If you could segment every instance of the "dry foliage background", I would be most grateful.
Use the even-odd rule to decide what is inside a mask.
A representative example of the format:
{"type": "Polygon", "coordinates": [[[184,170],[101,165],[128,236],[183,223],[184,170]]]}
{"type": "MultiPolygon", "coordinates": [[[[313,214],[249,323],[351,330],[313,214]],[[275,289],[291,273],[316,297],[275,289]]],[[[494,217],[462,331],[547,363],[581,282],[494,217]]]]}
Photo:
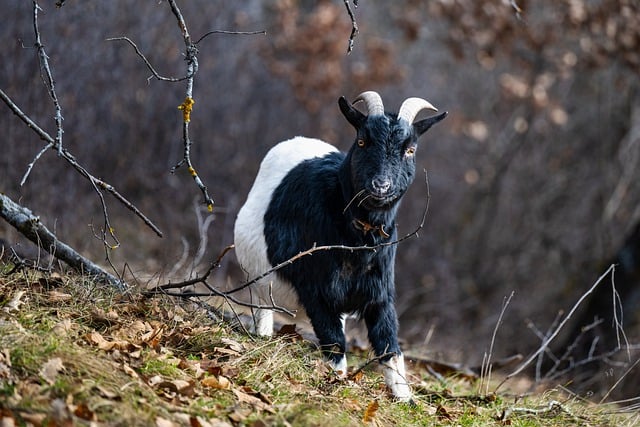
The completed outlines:
{"type": "MultiPolygon", "coordinates": [[[[451,116],[424,138],[417,157],[419,166],[428,170],[431,199],[427,224],[420,236],[399,247],[397,282],[402,334],[413,344],[428,340],[428,349],[455,360],[477,364],[489,342],[505,296],[515,292],[496,340],[495,354],[528,353],[541,342],[527,323],[546,331],[560,310],[569,308],[628,243],[629,284],[618,280],[630,343],[639,342],[638,278],[640,237],[628,240],[640,219],[640,90],[640,9],[635,0],[483,1],[466,0],[362,2],[356,12],[360,31],[352,55],[345,55],[351,24],[342,1],[281,0],[232,2],[193,0],[180,5],[194,38],[213,29],[266,30],[267,36],[214,35],[201,42],[191,127],[194,162],[216,202],[204,262],[214,258],[231,241],[233,220],[248,191],[261,158],[274,143],[298,134],[323,138],[346,150],[352,142],[352,129],[339,114],[336,99],[341,95],[352,97],[366,89],[378,90],[391,110],[408,96],[424,96],[451,116]]],[[[170,175],[169,170],[182,157],[180,104],[184,97],[184,86],[148,79],[150,73],[129,45],[106,41],[107,37],[130,36],[163,75],[184,75],[183,41],[166,4],[155,2],[67,1],[61,9],[45,4],[40,23],[64,116],[65,144],[89,170],[117,187],[160,226],[166,237],[159,239],[114,201],[109,201],[110,218],[123,245],[110,255],[119,268],[126,262],[138,277],[162,277],[172,270],[186,249],[194,255],[200,239],[196,216],[201,196],[184,169],[170,175]]],[[[28,164],[41,147],[35,136],[6,109],[0,109],[0,190],[33,210],[63,239],[96,261],[104,258],[103,245],[94,238],[90,225],[101,223],[101,207],[90,186],[51,151],[40,160],[24,187],[18,184],[28,164]]],[[[53,108],[42,83],[33,38],[30,1],[0,0],[3,16],[0,20],[0,86],[37,122],[53,133],[53,108]]],[[[418,179],[404,200],[400,220],[401,233],[415,229],[423,209],[426,188],[418,179]]],[[[218,274],[220,286],[238,283],[244,279],[233,258],[228,256],[218,274]]],[[[615,332],[605,320],[598,349],[605,352],[615,346],[615,332]]],[[[28,249],[10,227],[0,223],[0,237],[28,249]]],[[[600,368],[590,376],[601,384],[613,381],[608,369],[600,368]]],[[[598,297],[611,316],[611,287],[598,297]]],[[[574,322],[578,328],[594,319],[590,313],[574,322]]],[[[179,273],[184,276],[198,270],[187,266],[179,273]]]]}

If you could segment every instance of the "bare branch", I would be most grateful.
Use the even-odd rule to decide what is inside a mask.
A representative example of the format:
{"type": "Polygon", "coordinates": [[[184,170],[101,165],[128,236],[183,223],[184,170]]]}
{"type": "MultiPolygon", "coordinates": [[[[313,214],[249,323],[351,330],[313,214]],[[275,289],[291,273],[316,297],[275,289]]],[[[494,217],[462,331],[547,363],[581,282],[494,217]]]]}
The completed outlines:
{"type": "Polygon", "coordinates": [[[238,35],[265,35],[268,33],[264,30],[248,31],[239,31],[219,30],[213,30],[206,33],[197,40],[194,44],[198,44],[204,39],[210,35],[215,34],[238,35]]]}
{"type": "MultiPolygon", "coordinates": [[[[351,33],[349,38],[348,45],[347,53],[351,53],[353,49],[354,44],[354,40],[357,35],[359,31],[358,27],[356,22],[355,15],[351,7],[349,0],[344,0],[344,3],[351,21],[352,27],[351,33]]],[[[357,0],[352,1],[357,9],[358,4],[357,0]]]]}
{"type": "Polygon", "coordinates": [[[518,368],[504,378],[495,388],[494,393],[497,392],[500,387],[509,380],[523,371],[532,361],[536,359],[541,352],[545,351],[550,343],[559,333],[581,304],[599,285],[609,274],[614,274],[615,270],[615,264],[612,264],[584,294],[582,295],[562,321],[558,325],[557,329],[545,339],[540,346],[530,357],[520,364],[518,368]]]}
{"type": "Polygon", "coordinates": [[[189,125],[191,117],[191,112],[194,104],[193,93],[194,77],[198,70],[197,47],[192,41],[183,16],[175,0],[168,0],[168,2],[181,30],[186,48],[187,74],[187,84],[185,98],[182,104],[178,107],[183,113],[183,144],[184,146],[183,159],[179,162],[170,170],[173,174],[181,165],[186,164],[189,172],[203,195],[205,203],[209,211],[213,210],[214,201],[209,194],[207,188],[193,166],[190,153],[192,142],[189,136],[189,125]]]}
{"type": "Polygon", "coordinates": [[[125,36],[119,37],[113,37],[105,39],[108,41],[124,41],[130,44],[134,49],[136,53],[143,61],[147,67],[151,72],[154,78],[161,81],[174,82],[178,82],[183,81],[189,78],[189,74],[183,77],[165,77],[159,74],[155,69],[150,62],[133,41],[129,38],[125,36]]]}
{"type": "MultiPolygon", "coordinates": [[[[137,216],[161,238],[163,235],[159,228],[138,209],[111,185],[102,180],[95,177],[91,174],[81,165],[77,161],[73,155],[68,150],[63,147],[60,151],[62,157],[79,173],[84,177],[89,180],[101,199],[103,210],[107,208],[100,190],[104,190],[108,192],[137,216]]],[[[12,111],[16,115],[43,140],[49,145],[56,146],[56,141],[45,131],[40,127],[27,115],[21,110],[5,92],[0,89],[0,98],[12,111]]]]}
{"type": "Polygon", "coordinates": [[[45,51],[44,46],[41,41],[40,33],[38,25],[38,11],[41,9],[36,0],[33,0],[33,24],[35,36],[35,46],[38,52],[41,70],[44,72],[43,80],[49,91],[49,94],[53,102],[55,110],[54,120],[55,120],[57,132],[56,131],[55,145],[57,148],[59,155],[62,155],[63,138],[63,133],[62,120],[63,122],[62,112],[55,89],[55,84],[48,61],[48,57],[45,51]]]}

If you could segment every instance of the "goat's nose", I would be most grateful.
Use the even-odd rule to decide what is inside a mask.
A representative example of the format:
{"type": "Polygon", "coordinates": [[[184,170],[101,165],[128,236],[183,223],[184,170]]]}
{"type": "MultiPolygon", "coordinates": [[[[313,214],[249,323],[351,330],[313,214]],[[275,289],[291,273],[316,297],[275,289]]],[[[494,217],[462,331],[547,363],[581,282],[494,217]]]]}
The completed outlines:
{"type": "Polygon", "coordinates": [[[387,193],[387,192],[391,186],[391,182],[389,179],[379,178],[374,178],[372,181],[372,188],[380,194],[384,194],[387,193]]]}

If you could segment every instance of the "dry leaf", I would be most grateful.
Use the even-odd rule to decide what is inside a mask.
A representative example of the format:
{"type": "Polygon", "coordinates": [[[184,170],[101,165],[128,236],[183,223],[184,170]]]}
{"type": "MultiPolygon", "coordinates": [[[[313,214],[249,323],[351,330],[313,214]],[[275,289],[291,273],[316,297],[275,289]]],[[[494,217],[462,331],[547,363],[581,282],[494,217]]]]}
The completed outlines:
{"type": "Polygon", "coordinates": [[[240,389],[244,392],[250,395],[258,398],[265,403],[269,405],[273,403],[269,397],[263,393],[259,391],[255,390],[248,386],[244,386],[240,389]]]}
{"type": "Polygon", "coordinates": [[[8,378],[11,374],[11,361],[10,356],[9,349],[2,349],[0,352],[0,378],[8,378]]]}
{"type": "Polygon", "coordinates": [[[248,408],[236,408],[233,412],[228,415],[228,418],[233,422],[237,424],[239,424],[246,420],[247,417],[253,413],[252,409],[248,408]]]}
{"type": "Polygon", "coordinates": [[[232,391],[236,396],[240,404],[241,403],[247,403],[254,407],[255,409],[269,412],[274,414],[274,410],[271,407],[271,405],[266,403],[259,398],[251,395],[242,391],[238,389],[233,389],[232,391]]]}
{"type": "Polygon", "coordinates": [[[5,414],[4,411],[0,411],[0,426],[5,427],[12,427],[16,425],[16,423],[15,419],[12,414],[8,411],[5,414]]]}
{"type": "Polygon", "coordinates": [[[220,389],[227,389],[231,388],[231,382],[225,377],[221,375],[217,376],[210,376],[203,379],[201,383],[204,387],[220,389]]]}
{"type": "Polygon", "coordinates": [[[45,420],[47,416],[47,414],[43,413],[37,413],[22,412],[20,415],[21,419],[28,423],[30,423],[35,426],[39,426],[46,425],[45,420]]]}
{"type": "Polygon", "coordinates": [[[54,384],[59,372],[63,370],[64,366],[60,358],[53,358],[44,363],[39,373],[40,376],[50,385],[54,384]]]}
{"type": "Polygon", "coordinates": [[[106,340],[101,334],[96,331],[93,331],[84,337],[91,343],[97,345],[99,349],[106,351],[110,351],[115,349],[125,351],[133,351],[136,347],[131,343],[124,340],[110,341],[106,340]]]}
{"type": "Polygon", "coordinates": [[[59,302],[68,301],[72,299],[74,297],[70,294],[61,292],[53,290],[48,292],[48,294],[50,302],[59,302]]]}
{"type": "Polygon", "coordinates": [[[110,400],[121,400],[121,396],[114,392],[102,386],[98,385],[94,385],[91,390],[96,390],[100,396],[110,400]]]}
{"type": "Polygon", "coordinates": [[[148,379],[148,384],[153,387],[154,386],[164,381],[164,380],[160,375],[156,375],[148,379]]]}
{"type": "Polygon", "coordinates": [[[379,402],[376,400],[372,400],[367,407],[363,416],[363,421],[364,423],[368,423],[374,421],[375,415],[379,407],[379,402]]]}
{"type": "Polygon", "coordinates": [[[110,310],[107,312],[101,308],[96,307],[91,310],[91,319],[93,323],[103,324],[110,325],[118,321],[119,317],[118,313],[113,310],[110,310]]]}
{"type": "Polygon", "coordinates": [[[91,421],[97,421],[97,418],[94,412],[91,410],[89,408],[86,404],[82,403],[75,407],[74,412],[73,410],[74,415],[80,418],[91,421]]]}
{"type": "Polygon", "coordinates": [[[459,415],[459,411],[456,411],[455,409],[444,407],[446,406],[438,405],[437,409],[436,410],[436,414],[439,418],[443,419],[452,420],[457,416],[459,415]]]}
{"type": "Polygon", "coordinates": [[[277,331],[275,335],[280,337],[284,337],[288,341],[292,342],[303,341],[303,336],[297,332],[296,328],[296,324],[285,324],[277,331]]]}
{"type": "Polygon", "coordinates": [[[125,363],[122,366],[125,373],[132,377],[133,378],[139,378],[139,376],[135,370],[125,363]]]}
{"type": "Polygon", "coordinates": [[[227,348],[234,351],[239,353],[240,352],[244,351],[245,349],[243,345],[237,341],[227,338],[222,338],[221,341],[227,348]]]}
{"type": "Polygon", "coordinates": [[[364,377],[364,373],[363,370],[359,370],[349,377],[351,378],[350,379],[357,384],[361,382],[364,377]]]}
{"type": "Polygon", "coordinates": [[[192,416],[189,420],[191,427],[232,427],[232,425],[226,421],[214,418],[212,419],[206,419],[200,416],[194,417],[192,416]]]}
{"type": "Polygon", "coordinates": [[[3,310],[9,313],[14,311],[18,311],[20,307],[24,302],[22,301],[22,297],[25,293],[24,291],[18,290],[20,291],[16,291],[12,298],[3,308],[3,310]]]}
{"type": "Polygon", "coordinates": [[[69,319],[63,319],[63,320],[59,322],[54,325],[51,331],[56,335],[59,336],[67,336],[72,329],[73,328],[73,324],[71,320],[69,319]]]}

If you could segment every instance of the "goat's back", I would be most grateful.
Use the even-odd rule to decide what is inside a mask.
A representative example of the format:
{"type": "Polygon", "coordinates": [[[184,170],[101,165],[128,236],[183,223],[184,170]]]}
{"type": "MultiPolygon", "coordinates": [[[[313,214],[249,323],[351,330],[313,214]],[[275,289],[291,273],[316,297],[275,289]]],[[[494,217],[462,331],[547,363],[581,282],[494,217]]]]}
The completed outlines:
{"type": "Polygon", "coordinates": [[[273,193],[286,175],[297,165],[305,160],[317,157],[321,157],[331,152],[339,151],[333,146],[318,139],[302,137],[295,138],[279,143],[270,150],[262,161],[256,178],[245,203],[239,211],[234,228],[234,235],[235,251],[240,265],[248,274],[250,279],[263,273],[272,267],[268,260],[267,249],[264,232],[264,217],[272,198],[273,193]]]}

